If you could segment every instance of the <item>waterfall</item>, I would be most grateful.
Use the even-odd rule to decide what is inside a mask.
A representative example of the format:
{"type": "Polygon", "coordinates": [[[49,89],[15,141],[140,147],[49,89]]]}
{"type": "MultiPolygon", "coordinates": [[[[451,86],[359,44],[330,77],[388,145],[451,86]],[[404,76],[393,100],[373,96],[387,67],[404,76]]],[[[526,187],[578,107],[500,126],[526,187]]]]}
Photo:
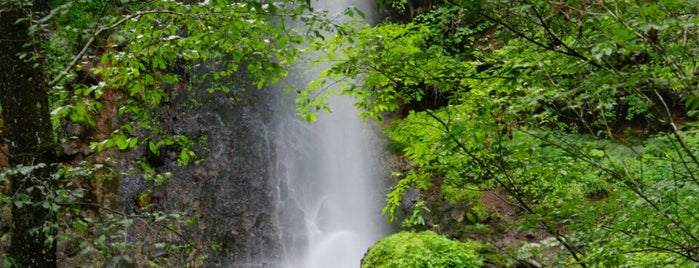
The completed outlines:
{"type": "MultiPolygon", "coordinates": [[[[384,200],[381,168],[376,150],[377,142],[371,125],[360,119],[351,99],[343,96],[334,97],[330,102],[332,113],[319,115],[316,123],[302,122],[293,114],[294,98],[282,97],[280,107],[275,113],[275,135],[274,139],[276,160],[271,168],[278,208],[277,224],[280,228],[284,262],[281,266],[287,268],[357,268],[363,255],[385,232],[386,224],[380,212],[384,200]]],[[[357,1],[337,1],[325,0],[314,4],[314,8],[328,10],[328,14],[339,13],[351,3],[356,5],[357,1]]],[[[289,78],[302,87],[307,81],[301,78],[309,76],[298,72],[289,78]]],[[[305,65],[296,69],[306,70],[305,65]]],[[[369,17],[371,12],[365,12],[369,17]]]]}
{"type": "Polygon", "coordinates": [[[369,246],[381,237],[384,231],[384,221],[380,213],[383,196],[380,190],[382,186],[375,161],[376,157],[372,149],[373,145],[366,139],[370,134],[371,129],[356,116],[356,111],[348,98],[339,98],[332,101],[334,113],[320,116],[317,122],[312,124],[304,123],[293,117],[286,119],[280,126],[278,134],[277,160],[274,169],[279,177],[280,214],[283,221],[281,228],[287,262],[286,266],[291,268],[356,267],[369,246]]]}

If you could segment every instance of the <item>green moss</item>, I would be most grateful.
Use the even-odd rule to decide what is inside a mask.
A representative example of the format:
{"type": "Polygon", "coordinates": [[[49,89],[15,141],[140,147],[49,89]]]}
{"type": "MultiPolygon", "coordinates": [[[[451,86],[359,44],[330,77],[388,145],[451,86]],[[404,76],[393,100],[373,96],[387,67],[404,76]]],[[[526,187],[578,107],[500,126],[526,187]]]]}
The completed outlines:
{"type": "Polygon", "coordinates": [[[471,210],[476,218],[476,219],[480,221],[488,216],[488,212],[487,209],[483,203],[477,200],[472,204],[471,210]]]}
{"type": "Polygon", "coordinates": [[[482,267],[482,258],[477,252],[481,246],[477,242],[468,243],[464,243],[448,239],[431,231],[425,231],[423,232],[402,232],[386,237],[373,246],[365,256],[360,267],[365,268],[447,268],[451,267],[455,268],[482,267]]]}

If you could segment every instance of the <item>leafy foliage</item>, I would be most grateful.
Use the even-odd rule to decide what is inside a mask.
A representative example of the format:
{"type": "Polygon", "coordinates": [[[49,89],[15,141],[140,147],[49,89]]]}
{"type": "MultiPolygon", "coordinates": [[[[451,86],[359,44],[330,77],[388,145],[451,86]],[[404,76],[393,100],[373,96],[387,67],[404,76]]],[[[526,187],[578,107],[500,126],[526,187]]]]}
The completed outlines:
{"type": "MultiPolygon", "coordinates": [[[[321,80],[314,81],[309,84],[310,90],[330,90],[329,85],[337,85],[343,94],[354,96],[359,100],[357,106],[363,108],[363,116],[380,119],[383,112],[397,110],[400,102],[421,101],[427,93],[444,94],[454,85],[460,85],[463,73],[469,73],[473,70],[457,60],[446,55],[443,50],[438,48],[426,51],[422,48],[433,35],[425,25],[413,24],[403,25],[388,23],[380,27],[356,26],[359,30],[346,37],[342,35],[314,44],[314,49],[329,52],[324,56],[319,58],[317,62],[333,62],[330,68],[324,72],[321,80]],[[363,42],[357,49],[346,49],[350,46],[354,46],[354,42],[363,42]],[[425,92],[424,87],[438,89],[438,91],[425,92]],[[441,80],[449,80],[449,84],[441,84],[441,80]],[[362,81],[362,86],[357,85],[357,81],[362,81]]],[[[325,102],[321,99],[305,99],[299,102],[312,107],[325,107],[325,102]]],[[[301,94],[300,98],[307,97],[301,94]]]]}

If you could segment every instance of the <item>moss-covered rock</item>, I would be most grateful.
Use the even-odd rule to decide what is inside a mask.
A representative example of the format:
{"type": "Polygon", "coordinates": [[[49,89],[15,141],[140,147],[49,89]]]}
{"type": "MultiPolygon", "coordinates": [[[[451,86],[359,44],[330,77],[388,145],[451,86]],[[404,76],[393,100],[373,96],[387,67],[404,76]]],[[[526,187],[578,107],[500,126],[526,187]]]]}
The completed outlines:
{"type": "Polygon", "coordinates": [[[472,244],[451,240],[431,231],[426,231],[422,232],[403,232],[391,235],[379,241],[369,250],[362,261],[361,268],[446,268],[452,267],[455,268],[481,267],[483,262],[481,257],[476,251],[479,246],[472,244]]]}

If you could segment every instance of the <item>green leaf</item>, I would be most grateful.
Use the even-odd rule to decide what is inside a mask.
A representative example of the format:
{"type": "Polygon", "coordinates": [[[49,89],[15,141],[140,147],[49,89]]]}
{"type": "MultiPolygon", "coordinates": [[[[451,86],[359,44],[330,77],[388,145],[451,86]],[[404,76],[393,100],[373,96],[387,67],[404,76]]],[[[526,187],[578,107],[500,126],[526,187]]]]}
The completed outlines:
{"type": "Polygon", "coordinates": [[[155,142],[151,141],[149,141],[148,144],[149,149],[152,154],[157,156],[158,154],[159,156],[159,147],[155,142]]]}
{"type": "Polygon", "coordinates": [[[129,138],[128,140],[128,144],[127,148],[135,148],[137,146],[139,139],[140,138],[135,137],[133,138],[129,138]]]}

